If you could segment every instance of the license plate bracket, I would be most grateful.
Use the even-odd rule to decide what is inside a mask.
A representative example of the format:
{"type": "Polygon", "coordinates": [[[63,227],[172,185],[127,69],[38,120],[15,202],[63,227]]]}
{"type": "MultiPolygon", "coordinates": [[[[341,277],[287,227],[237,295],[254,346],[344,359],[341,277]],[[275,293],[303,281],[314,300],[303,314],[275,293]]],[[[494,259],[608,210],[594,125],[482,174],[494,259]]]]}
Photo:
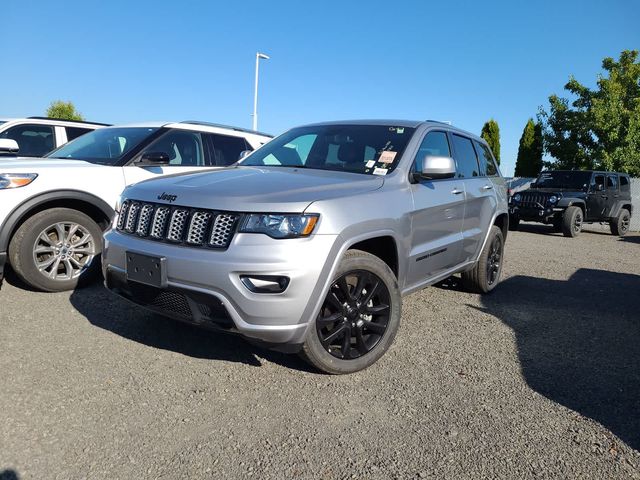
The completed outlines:
{"type": "Polygon", "coordinates": [[[166,259],[163,257],[158,257],[132,252],[126,252],[126,276],[127,280],[133,281],[159,288],[165,288],[167,285],[166,270],[166,259]]]}

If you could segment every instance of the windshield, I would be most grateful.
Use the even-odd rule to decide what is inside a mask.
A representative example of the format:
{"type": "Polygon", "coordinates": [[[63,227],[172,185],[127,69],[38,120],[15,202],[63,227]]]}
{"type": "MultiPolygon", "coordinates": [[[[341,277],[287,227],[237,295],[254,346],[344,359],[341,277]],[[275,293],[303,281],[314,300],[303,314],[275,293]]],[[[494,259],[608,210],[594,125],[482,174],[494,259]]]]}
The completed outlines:
{"type": "Polygon", "coordinates": [[[581,190],[587,187],[590,181],[591,172],[579,171],[552,171],[548,172],[542,172],[536,182],[536,188],[568,189],[581,190]]]}
{"type": "Polygon", "coordinates": [[[264,146],[246,158],[240,161],[238,165],[247,166],[294,167],[378,175],[385,175],[394,169],[415,129],[390,125],[385,126],[375,125],[319,125],[292,129],[264,146]]]}
{"type": "Polygon", "coordinates": [[[114,165],[127,153],[158,130],[158,128],[136,127],[125,127],[123,128],[108,128],[98,129],[79,137],[47,155],[48,158],[75,159],[106,165],[114,165]]]}

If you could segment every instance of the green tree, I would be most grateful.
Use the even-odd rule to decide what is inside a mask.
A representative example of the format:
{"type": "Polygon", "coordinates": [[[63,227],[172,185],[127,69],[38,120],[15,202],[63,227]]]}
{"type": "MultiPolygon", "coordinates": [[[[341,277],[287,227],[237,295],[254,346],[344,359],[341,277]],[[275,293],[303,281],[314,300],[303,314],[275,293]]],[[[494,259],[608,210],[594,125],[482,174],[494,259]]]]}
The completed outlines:
{"type": "Polygon", "coordinates": [[[544,149],[557,160],[551,164],[555,167],[584,169],[596,168],[623,171],[636,176],[640,176],[640,64],[637,50],[626,50],[621,53],[618,61],[606,57],[601,64],[606,74],[598,76],[596,89],[590,89],[571,77],[564,88],[572,95],[573,101],[553,95],[549,97],[549,112],[541,108],[538,117],[543,126],[544,149]]]}
{"type": "Polygon", "coordinates": [[[534,122],[530,117],[525,126],[523,133],[520,139],[519,146],[514,175],[517,177],[537,177],[543,166],[543,150],[542,129],[539,123],[534,122]]]}
{"type": "Polygon", "coordinates": [[[491,119],[483,125],[481,133],[481,137],[486,140],[490,147],[495,157],[498,164],[500,164],[500,136],[498,123],[495,120],[491,119]]]}
{"type": "Polygon", "coordinates": [[[56,100],[51,103],[46,112],[46,116],[52,118],[64,119],[71,120],[84,120],[83,116],[78,112],[72,102],[65,102],[60,100],[56,100]]]}

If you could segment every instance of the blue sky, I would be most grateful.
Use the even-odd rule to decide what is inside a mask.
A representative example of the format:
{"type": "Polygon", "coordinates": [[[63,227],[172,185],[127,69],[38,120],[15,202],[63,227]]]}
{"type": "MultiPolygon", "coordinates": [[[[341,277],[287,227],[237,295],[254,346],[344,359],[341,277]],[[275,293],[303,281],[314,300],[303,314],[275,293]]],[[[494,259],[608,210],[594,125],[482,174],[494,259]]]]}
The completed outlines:
{"type": "Polygon", "coordinates": [[[3,0],[1,14],[0,117],[40,115],[53,99],[72,100],[87,119],[116,123],[150,120],[197,119],[249,127],[251,123],[255,51],[271,54],[271,60],[262,63],[258,129],[275,134],[293,126],[314,121],[359,118],[449,119],[455,125],[478,134],[485,120],[495,117],[501,128],[503,173],[512,175],[520,136],[528,117],[533,116],[551,93],[560,93],[570,74],[589,84],[594,84],[603,56],[617,57],[622,49],[640,48],[640,2],[634,0],[529,2],[509,1],[388,2],[374,1],[173,1],[51,1],[3,0]]]}

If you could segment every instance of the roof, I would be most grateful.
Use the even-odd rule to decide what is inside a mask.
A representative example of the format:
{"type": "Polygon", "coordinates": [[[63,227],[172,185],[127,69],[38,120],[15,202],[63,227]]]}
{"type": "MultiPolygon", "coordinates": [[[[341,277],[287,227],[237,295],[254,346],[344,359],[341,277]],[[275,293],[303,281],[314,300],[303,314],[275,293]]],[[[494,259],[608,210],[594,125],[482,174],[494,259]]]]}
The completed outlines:
{"type": "Polygon", "coordinates": [[[426,122],[422,121],[401,120],[395,119],[362,119],[360,120],[349,120],[333,121],[312,123],[304,126],[340,125],[376,125],[387,126],[391,125],[409,128],[416,128],[426,122]]]}
{"type": "Polygon", "coordinates": [[[435,120],[423,120],[419,121],[413,120],[383,119],[363,119],[361,120],[350,120],[323,122],[316,123],[305,125],[304,126],[344,125],[351,125],[396,126],[408,128],[417,128],[421,126],[448,128],[447,129],[470,137],[483,143],[487,143],[480,136],[454,126],[449,123],[435,120]]]}

